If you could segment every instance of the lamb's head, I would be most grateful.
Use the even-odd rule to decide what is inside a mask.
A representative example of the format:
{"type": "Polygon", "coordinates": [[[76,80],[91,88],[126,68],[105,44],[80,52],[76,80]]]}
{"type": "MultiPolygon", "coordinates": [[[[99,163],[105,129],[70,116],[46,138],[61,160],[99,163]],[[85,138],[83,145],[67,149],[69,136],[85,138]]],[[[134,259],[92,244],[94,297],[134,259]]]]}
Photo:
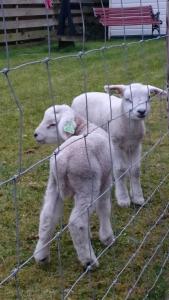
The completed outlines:
{"type": "Polygon", "coordinates": [[[45,111],[43,119],[39,125],[36,129],[34,133],[34,137],[36,138],[37,142],[47,144],[55,144],[55,143],[59,144],[59,143],[64,141],[74,134],[76,129],[75,114],[73,110],[67,105],[57,105],[49,107],[46,111],[45,111]]]}
{"type": "Polygon", "coordinates": [[[167,95],[166,91],[163,90],[159,88],[149,85],[145,85],[138,83],[133,83],[129,85],[107,85],[104,87],[105,91],[109,93],[113,92],[113,91],[121,96],[123,100],[122,103],[122,110],[124,114],[128,117],[132,119],[138,120],[143,119],[147,116],[150,110],[150,104],[151,96],[157,95],[159,97],[165,96],[167,95]]]}

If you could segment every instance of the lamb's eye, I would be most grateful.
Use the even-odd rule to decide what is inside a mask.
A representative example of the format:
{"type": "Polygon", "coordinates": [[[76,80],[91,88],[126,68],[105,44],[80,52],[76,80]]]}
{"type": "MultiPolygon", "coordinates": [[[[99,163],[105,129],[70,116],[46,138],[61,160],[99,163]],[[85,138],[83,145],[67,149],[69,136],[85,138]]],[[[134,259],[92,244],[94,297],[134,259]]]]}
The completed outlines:
{"type": "Polygon", "coordinates": [[[54,127],[56,127],[56,123],[52,123],[47,126],[48,129],[54,127]]]}

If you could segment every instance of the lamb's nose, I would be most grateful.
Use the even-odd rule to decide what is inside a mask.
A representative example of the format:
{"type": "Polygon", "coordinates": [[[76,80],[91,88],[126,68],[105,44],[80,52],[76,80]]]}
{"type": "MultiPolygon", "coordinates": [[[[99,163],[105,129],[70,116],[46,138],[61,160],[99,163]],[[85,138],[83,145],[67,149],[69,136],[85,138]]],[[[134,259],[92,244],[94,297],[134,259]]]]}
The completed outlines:
{"type": "Polygon", "coordinates": [[[142,109],[143,110],[138,110],[138,113],[142,116],[144,116],[146,112],[146,110],[142,109]]]}
{"type": "Polygon", "coordinates": [[[35,132],[34,135],[35,138],[39,135],[35,132]]]}

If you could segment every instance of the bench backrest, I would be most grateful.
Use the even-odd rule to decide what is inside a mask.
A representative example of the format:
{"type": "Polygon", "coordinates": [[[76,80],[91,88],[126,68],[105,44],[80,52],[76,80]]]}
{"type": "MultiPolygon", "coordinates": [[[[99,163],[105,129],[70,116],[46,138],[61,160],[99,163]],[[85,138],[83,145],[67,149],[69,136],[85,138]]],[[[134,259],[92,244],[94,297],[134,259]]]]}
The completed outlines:
{"type": "Polygon", "coordinates": [[[93,8],[95,17],[99,17],[100,18],[100,22],[103,26],[107,26],[130,25],[139,25],[150,24],[154,25],[161,24],[161,22],[156,15],[153,14],[153,10],[151,5],[147,5],[149,6],[126,7],[116,8],[93,8]]]}
{"type": "Polygon", "coordinates": [[[150,5],[148,6],[144,6],[130,7],[112,8],[93,8],[95,17],[100,16],[100,17],[104,15],[109,16],[119,17],[130,16],[141,16],[141,15],[145,16],[149,16],[153,15],[153,13],[152,6],[150,5]]]}

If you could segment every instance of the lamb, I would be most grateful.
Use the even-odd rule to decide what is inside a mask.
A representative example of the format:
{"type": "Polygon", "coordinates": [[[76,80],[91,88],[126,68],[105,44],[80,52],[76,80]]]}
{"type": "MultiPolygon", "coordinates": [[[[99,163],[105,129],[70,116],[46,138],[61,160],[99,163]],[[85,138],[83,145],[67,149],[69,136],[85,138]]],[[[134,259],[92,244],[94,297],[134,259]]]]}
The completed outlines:
{"type": "Polygon", "coordinates": [[[40,214],[39,235],[39,239],[34,252],[34,257],[37,262],[48,262],[50,258],[50,247],[49,242],[53,235],[57,223],[62,214],[63,200],[67,197],[74,197],[74,207],[71,213],[69,221],[69,230],[79,259],[83,266],[93,265],[98,267],[98,262],[90,241],[88,223],[88,218],[95,209],[100,221],[99,237],[103,244],[109,245],[113,242],[114,238],[110,220],[111,206],[111,193],[110,189],[112,181],[110,151],[110,145],[107,134],[102,128],[94,129],[97,127],[89,122],[88,127],[86,120],[73,111],[68,105],[55,105],[47,109],[45,113],[42,121],[35,131],[34,135],[37,141],[42,144],[63,143],[55,151],[50,160],[50,169],[48,182],[43,206],[40,214]]]}
{"type": "Polygon", "coordinates": [[[142,141],[145,131],[144,119],[148,114],[150,110],[150,98],[152,95],[156,95],[160,97],[166,95],[166,92],[159,88],[149,85],[145,85],[138,83],[134,83],[129,85],[106,85],[104,88],[106,93],[96,92],[91,92],[77,96],[73,101],[72,108],[81,115],[88,119],[90,121],[98,126],[107,125],[104,129],[109,131],[112,140],[113,146],[112,150],[113,168],[115,183],[115,193],[118,205],[122,207],[126,207],[130,206],[131,201],[136,204],[141,205],[144,203],[144,199],[140,181],[140,164],[142,141]],[[126,180],[129,176],[130,186],[130,197],[128,190],[126,180]],[[122,96],[120,98],[109,94],[113,91],[122,96]],[[86,112],[86,108],[88,108],[88,112],[86,112]]]}

